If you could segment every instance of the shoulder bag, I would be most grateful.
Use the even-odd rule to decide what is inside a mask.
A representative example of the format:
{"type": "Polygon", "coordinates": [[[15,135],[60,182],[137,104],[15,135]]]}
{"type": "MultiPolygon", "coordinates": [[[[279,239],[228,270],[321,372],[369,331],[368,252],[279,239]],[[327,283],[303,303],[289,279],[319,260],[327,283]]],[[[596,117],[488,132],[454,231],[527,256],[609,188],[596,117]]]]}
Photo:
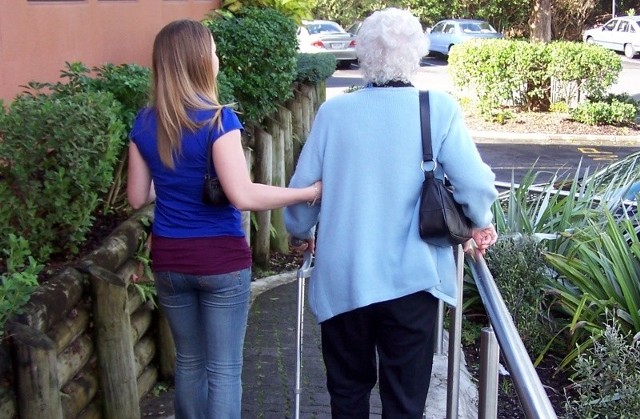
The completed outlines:
{"type": "Polygon", "coordinates": [[[434,173],[437,163],[433,158],[430,121],[429,96],[427,91],[419,91],[421,125],[423,152],[423,161],[421,165],[425,177],[422,188],[419,217],[419,230],[421,238],[426,242],[433,245],[442,247],[453,246],[464,243],[472,237],[472,223],[465,215],[461,207],[454,199],[451,186],[436,177],[434,173]]]}
{"type": "Polygon", "coordinates": [[[207,142],[207,169],[204,178],[204,184],[202,201],[208,205],[219,206],[228,205],[229,201],[225,194],[218,178],[211,175],[212,167],[213,163],[212,158],[212,143],[207,142]]]}

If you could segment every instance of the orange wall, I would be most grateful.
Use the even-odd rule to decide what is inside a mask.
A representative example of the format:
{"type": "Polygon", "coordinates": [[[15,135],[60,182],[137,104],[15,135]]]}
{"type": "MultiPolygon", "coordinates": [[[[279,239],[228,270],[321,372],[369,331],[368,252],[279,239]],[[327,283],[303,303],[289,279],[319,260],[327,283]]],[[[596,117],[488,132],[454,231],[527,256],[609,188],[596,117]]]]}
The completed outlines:
{"type": "Polygon", "coordinates": [[[65,61],[80,61],[89,67],[109,63],[117,64],[132,63],[149,66],[153,39],[163,25],[173,20],[187,17],[202,20],[210,10],[218,7],[220,0],[110,0],[50,1],[0,0],[0,98],[6,102],[11,100],[24,89],[19,87],[33,80],[43,82],[55,82],[59,80],[59,74],[65,65],[65,61]]]}

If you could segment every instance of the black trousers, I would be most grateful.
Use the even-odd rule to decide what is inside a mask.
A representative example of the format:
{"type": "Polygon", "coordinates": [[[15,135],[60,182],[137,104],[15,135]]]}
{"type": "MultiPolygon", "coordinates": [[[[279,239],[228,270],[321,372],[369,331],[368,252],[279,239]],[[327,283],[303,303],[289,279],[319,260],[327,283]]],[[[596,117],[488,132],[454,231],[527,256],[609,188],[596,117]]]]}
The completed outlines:
{"type": "Polygon", "coordinates": [[[370,394],[377,380],[376,351],[379,365],[379,389],[382,405],[382,419],[422,418],[431,376],[434,350],[435,325],[437,316],[438,300],[427,292],[419,292],[396,299],[375,304],[338,315],[321,323],[322,351],[327,373],[327,387],[330,395],[332,419],[369,419],[370,394]]]}

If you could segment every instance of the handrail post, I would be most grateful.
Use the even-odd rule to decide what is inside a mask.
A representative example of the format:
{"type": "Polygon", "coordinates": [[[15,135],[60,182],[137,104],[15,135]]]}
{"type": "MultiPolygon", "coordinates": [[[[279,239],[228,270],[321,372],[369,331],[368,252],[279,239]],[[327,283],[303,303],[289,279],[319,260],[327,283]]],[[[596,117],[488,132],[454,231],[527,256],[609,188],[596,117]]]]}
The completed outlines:
{"type": "Polygon", "coordinates": [[[457,294],[456,298],[457,302],[456,307],[452,308],[449,329],[448,363],[447,398],[447,402],[446,419],[458,419],[459,403],[460,373],[461,355],[462,308],[463,290],[464,262],[464,254],[461,244],[454,249],[454,255],[456,262],[456,272],[457,294]]]}
{"type": "Polygon", "coordinates": [[[434,342],[434,355],[443,355],[444,353],[443,337],[444,323],[444,303],[442,300],[438,300],[438,307],[436,317],[435,333],[434,342]]]}
{"type": "Polygon", "coordinates": [[[479,419],[493,419],[497,418],[498,394],[498,368],[500,349],[492,327],[484,327],[481,332],[480,365],[479,396],[478,415],[479,419]]]}

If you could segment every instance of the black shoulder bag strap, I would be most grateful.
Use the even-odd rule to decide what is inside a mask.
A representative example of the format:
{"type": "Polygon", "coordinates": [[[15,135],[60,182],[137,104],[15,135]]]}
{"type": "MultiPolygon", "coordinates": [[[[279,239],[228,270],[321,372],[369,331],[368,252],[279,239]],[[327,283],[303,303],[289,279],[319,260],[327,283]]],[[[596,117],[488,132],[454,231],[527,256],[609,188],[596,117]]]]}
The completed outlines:
{"type": "Polygon", "coordinates": [[[423,154],[423,160],[421,166],[425,176],[425,180],[428,177],[434,177],[434,172],[436,167],[436,163],[433,159],[432,145],[431,140],[430,113],[429,96],[429,91],[419,91],[420,116],[421,124],[421,130],[423,154]],[[431,163],[432,163],[433,167],[429,169],[425,167],[431,163]]]}

